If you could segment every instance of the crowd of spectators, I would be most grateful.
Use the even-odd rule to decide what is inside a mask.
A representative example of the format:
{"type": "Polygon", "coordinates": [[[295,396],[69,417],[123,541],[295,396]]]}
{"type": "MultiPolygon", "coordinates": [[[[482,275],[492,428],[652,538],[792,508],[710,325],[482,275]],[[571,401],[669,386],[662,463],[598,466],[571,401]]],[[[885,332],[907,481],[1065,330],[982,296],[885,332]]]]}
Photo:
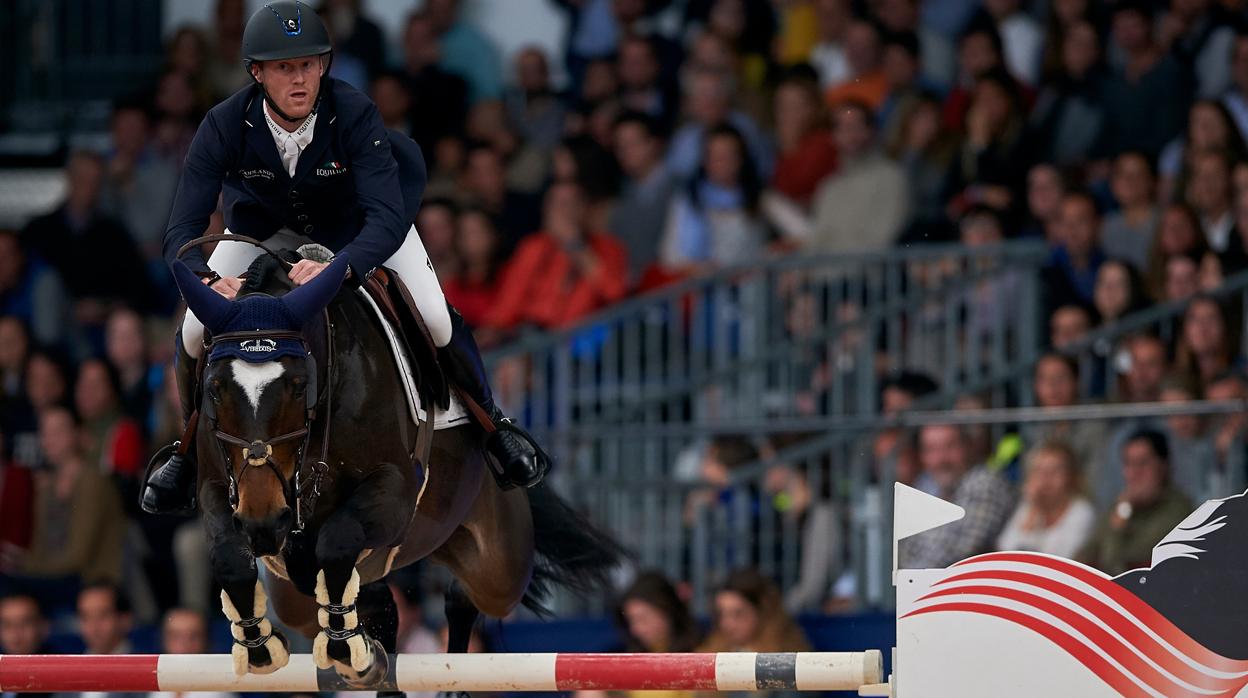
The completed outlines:
{"type": "MultiPolygon", "coordinates": [[[[1209,294],[1248,264],[1248,15],[1234,0],[1054,0],[1048,3],[1000,0],[549,0],[569,18],[564,56],[525,46],[505,66],[497,47],[448,0],[428,0],[405,21],[396,46],[353,0],[318,3],[336,43],[332,74],[370,93],[385,123],[420,142],[429,167],[429,187],[416,224],[448,296],[489,346],[527,331],[564,328],[632,294],[770,254],[849,253],[946,240],[978,245],[1023,238],[1042,240],[1052,250],[1042,278],[1049,347],[1061,351],[1092,331],[1158,302],[1188,303],[1174,336],[1134,335],[1097,366],[1079,365],[1055,352],[1035,364],[1037,404],[1059,407],[1102,399],[1141,401],[1245,397],[1238,309],[1209,294]]],[[[182,427],[169,365],[178,299],[159,252],[181,164],[201,116],[219,99],[249,84],[238,57],[245,11],[242,0],[217,0],[211,25],[179,27],[169,38],[167,61],[155,83],[114,103],[107,151],[75,150],[65,162],[66,198],[54,209],[0,235],[0,573],[9,594],[35,594],[46,608],[82,608],[82,585],[123,584],[147,619],[178,606],[209,609],[205,550],[192,521],[152,519],[136,512],[137,481],[152,447],[174,440],[182,427]]],[[[1244,489],[1244,419],[1175,417],[1107,427],[1076,421],[1019,431],[1011,458],[982,433],[949,427],[879,432],[863,452],[894,464],[898,478],[968,506],[965,522],[906,544],[913,561],[940,565],[997,544],[1076,554],[1111,571],[1141,562],[1146,540],[1205,498],[1244,489]]],[[[809,541],[837,517],[795,472],[778,472],[767,484],[806,521],[809,541]]],[[[832,595],[840,546],[823,537],[790,608],[821,607],[832,595]]],[[[724,460],[751,461],[761,445],[720,440],[707,457],[710,489],[723,482],[724,460]]],[[[885,414],[891,389],[915,399],[935,384],[909,376],[885,387],[885,414]]],[[[747,644],[722,627],[710,639],[724,646],[747,644]]]]}

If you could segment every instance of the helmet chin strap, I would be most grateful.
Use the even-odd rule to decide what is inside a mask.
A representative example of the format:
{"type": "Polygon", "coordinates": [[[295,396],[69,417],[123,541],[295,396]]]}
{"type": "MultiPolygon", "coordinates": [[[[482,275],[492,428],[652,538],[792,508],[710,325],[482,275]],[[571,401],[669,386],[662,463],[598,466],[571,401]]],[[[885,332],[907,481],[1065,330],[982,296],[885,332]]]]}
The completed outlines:
{"type": "Polygon", "coordinates": [[[322,59],[323,68],[319,81],[318,98],[309,114],[302,119],[291,116],[284,112],[271,97],[263,83],[257,79],[255,74],[248,68],[248,74],[256,84],[260,86],[264,100],[272,112],[285,121],[293,123],[301,121],[317,111],[321,98],[324,93],[326,79],[328,76],[333,57],[332,52],[318,57],[322,59]],[[323,56],[328,56],[328,60],[324,60],[323,56]]]}

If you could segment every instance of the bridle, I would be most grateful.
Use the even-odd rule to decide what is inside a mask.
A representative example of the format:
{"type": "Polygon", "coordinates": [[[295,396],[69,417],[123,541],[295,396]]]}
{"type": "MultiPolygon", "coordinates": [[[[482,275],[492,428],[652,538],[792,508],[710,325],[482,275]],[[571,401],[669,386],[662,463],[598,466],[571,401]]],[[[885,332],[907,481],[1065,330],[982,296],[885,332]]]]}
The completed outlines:
{"type": "MultiPolygon", "coordinates": [[[[304,423],[298,429],[273,437],[248,441],[220,429],[214,395],[203,401],[203,413],[220,451],[228,482],[229,504],[236,510],[239,502],[239,483],[248,468],[267,467],[282,485],[285,501],[295,514],[291,533],[302,533],[321,493],[322,484],[328,471],[329,425],[323,424],[320,459],[311,463],[311,473],[305,472],[305,457],[320,400],[317,390],[317,369],[315,360],[302,333],[275,329],[225,333],[213,336],[207,343],[205,356],[210,356],[213,348],[220,343],[262,339],[277,340],[295,340],[300,343],[306,356],[308,379],[305,395],[304,423]],[[297,440],[299,444],[295,456],[295,473],[288,481],[272,457],[274,446],[297,440]],[[236,476],[228,446],[242,449],[243,465],[236,476]]],[[[327,310],[325,314],[328,343],[325,395],[325,416],[332,414],[333,348],[327,310]]]]}

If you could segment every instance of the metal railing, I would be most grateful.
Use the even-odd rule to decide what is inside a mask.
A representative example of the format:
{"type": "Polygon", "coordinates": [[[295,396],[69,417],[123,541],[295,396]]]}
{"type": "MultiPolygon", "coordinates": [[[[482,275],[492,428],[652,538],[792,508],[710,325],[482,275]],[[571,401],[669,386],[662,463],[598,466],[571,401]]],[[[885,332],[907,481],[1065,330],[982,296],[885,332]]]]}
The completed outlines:
{"type": "MultiPolygon", "coordinates": [[[[1240,414],[1248,410],[1248,400],[1080,405],[1063,408],[998,408],[971,410],[923,410],[870,419],[828,417],[823,422],[827,433],[733,471],[730,483],[716,488],[702,483],[624,477],[602,480],[575,478],[565,484],[583,498],[604,492],[611,506],[596,513],[641,554],[640,564],[691,582],[694,607],[700,612],[708,611],[711,591],[733,568],[755,565],[782,584],[792,610],[820,610],[823,601],[840,596],[845,604],[863,609],[891,607],[891,488],[880,484],[895,481],[902,449],[873,450],[878,434],[894,432],[912,440],[917,429],[930,424],[957,424],[970,427],[1004,424],[1026,426],[1076,422],[1097,423],[1104,437],[1095,480],[1113,482],[1118,450],[1129,433],[1150,425],[1182,443],[1185,437],[1166,426],[1167,418],[1240,414]]],[[[1220,460],[1213,446],[1212,430],[1207,424],[1185,449],[1172,446],[1172,458],[1184,489],[1194,503],[1243,491],[1246,448],[1242,432],[1228,450],[1231,456],[1220,460]]],[[[1004,477],[1017,479],[1021,473],[1021,452],[1000,469],[1004,477]]],[[[1095,483],[1089,483],[1089,498],[1096,502],[1095,483]]]]}
{"type": "MultiPolygon", "coordinates": [[[[932,373],[949,391],[984,382],[1017,358],[1033,358],[1038,322],[1037,272],[1046,251],[1034,242],[970,249],[957,245],[937,245],[878,253],[835,257],[789,256],[693,279],[619,305],[564,331],[531,335],[487,355],[498,400],[550,447],[562,463],[592,462],[610,472],[623,460],[653,476],[663,475],[685,442],[659,436],[659,429],[675,424],[757,423],[824,415],[875,415],[880,379],[885,372],[902,368],[932,373]],[[586,439],[584,429],[607,425],[627,430],[657,430],[625,441],[596,429],[586,439]],[[978,307],[994,308],[997,316],[986,320],[978,307]]],[[[1009,387],[1027,393],[1025,382],[1009,387]]]]}

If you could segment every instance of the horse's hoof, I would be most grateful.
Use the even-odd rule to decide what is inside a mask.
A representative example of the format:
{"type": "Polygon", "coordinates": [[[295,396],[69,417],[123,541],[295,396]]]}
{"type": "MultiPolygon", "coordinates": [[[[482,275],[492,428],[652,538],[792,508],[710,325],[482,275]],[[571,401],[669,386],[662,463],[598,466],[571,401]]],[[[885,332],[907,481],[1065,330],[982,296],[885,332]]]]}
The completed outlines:
{"type": "Polygon", "coordinates": [[[372,652],[361,655],[357,643],[351,643],[350,664],[334,658],[334,669],[349,687],[355,690],[375,689],[382,684],[389,674],[388,654],[379,642],[361,634],[355,637],[368,641],[372,652]]]}

